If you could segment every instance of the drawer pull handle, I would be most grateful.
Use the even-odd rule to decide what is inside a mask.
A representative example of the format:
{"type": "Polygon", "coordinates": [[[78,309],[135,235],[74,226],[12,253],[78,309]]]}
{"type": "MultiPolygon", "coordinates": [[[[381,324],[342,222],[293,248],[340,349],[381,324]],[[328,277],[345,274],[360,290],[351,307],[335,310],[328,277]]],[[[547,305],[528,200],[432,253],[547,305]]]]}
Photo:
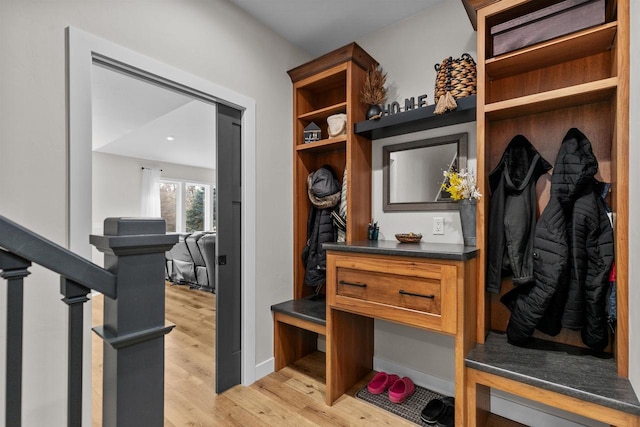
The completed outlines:
{"type": "Polygon", "coordinates": [[[346,285],[358,287],[365,288],[368,286],[365,284],[348,282],[343,280],[340,280],[339,283],[341,285],[346,285]]]}
{"type": "Polygon", "coordinates": [[[403,291],[405,290],[399,290],[399,294],[425,298],[432,299],[436,298],[434,294],[432,294],[427,295],[414,293],[403,291]]]}

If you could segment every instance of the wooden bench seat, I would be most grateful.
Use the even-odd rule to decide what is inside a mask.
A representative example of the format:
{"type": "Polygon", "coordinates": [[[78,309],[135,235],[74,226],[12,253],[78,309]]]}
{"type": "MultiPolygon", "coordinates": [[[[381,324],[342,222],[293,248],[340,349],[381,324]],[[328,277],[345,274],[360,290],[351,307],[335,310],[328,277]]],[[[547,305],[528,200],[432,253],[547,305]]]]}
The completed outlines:
{"type": "Polygon", "coordinates": [[[640,403],[628,379],[618,376],[614,359],[609,356],[597,357],[587,349],[535,339],[529,347],[519,347],[508,344],[505,334],[490,333],[484,345],[478,345],[465,359],[467,374],[467,408],[470,426],[483,425],[483,418],[489,410],[488,388],[498,389],[563,410],[574,413],[615,426],[640,426],[640,403]]]}
{"type": "Polygon", "coordinates": [[[274,348],[275,370],[278,371],[283,368],[317,349],[317,343],[318,335],[326,335],[326,299],[315,300],[306,298],[304,299],[291,300],[270,306],[274,317],[274,348]]]}

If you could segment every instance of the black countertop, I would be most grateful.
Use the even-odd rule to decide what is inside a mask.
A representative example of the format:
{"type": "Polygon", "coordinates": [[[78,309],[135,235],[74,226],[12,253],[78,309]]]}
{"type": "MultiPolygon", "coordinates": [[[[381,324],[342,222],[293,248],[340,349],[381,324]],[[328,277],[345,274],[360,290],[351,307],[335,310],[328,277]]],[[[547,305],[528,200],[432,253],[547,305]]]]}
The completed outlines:
{"type": "Polygon", "coordinates": [[[393,256],[402,256],[424,258],[465,261],[476,257],[478,252],[478,248],[456,244],[426,243],[402,243],[395,240],[382,240],[372,241],[366,240],[348,243],[326,243],[322,246],[327,250],[342,252],[371,254],[393,256]]]}
{"type": "Polygon", "coordinates": [[[609,355],[597,355],[588,349],[536,339],[524,348],[509,344],[505,335],[491,332],[488,336],[485,344],[476,346],[466,358],[465,365],[472,368],[573,397],[640,416],[640,404],[628,379],[619,377],[614,359],[609,355]]]}

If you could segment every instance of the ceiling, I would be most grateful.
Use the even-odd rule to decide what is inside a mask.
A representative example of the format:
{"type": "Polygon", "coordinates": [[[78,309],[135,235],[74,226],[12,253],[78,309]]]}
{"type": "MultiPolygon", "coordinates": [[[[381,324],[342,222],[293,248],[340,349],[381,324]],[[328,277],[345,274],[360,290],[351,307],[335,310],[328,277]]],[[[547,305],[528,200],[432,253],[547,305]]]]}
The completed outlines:
{"type": "MultiPolygon", "coordinates": [[[[215,106],[160,86],[94,64],[92,74],[93,151],[144,159],[214,169],[215,163],[215,106]]],[[[338,48],[377,30],[406,18],[444,0],[229,0],[293,44],[315,57],[338,48]]]]}
{"type": "Polygon", "coordinates": [[[211,169],[215,169],[215,106],[160,86],[93,64],[92,71],[92,93],[93,151],[211,169]]]}
{"type": "Polygon", "coordinates": [[[389,25],[402,20],[445,0],[228,0],[235,4],[293,44],[308,52],[313,57],[329,52],[389,25]]]}

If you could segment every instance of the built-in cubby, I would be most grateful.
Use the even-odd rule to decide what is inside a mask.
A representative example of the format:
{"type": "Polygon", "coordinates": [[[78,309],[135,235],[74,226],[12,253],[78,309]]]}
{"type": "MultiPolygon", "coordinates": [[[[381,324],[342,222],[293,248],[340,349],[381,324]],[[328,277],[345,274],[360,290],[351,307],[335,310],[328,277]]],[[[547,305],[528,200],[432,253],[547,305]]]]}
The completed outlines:
{"type": "MultiPolygon", "coordinates": [[[[477,313],[478,317],[478,346],[467,358],[467,426],[482,425],[490,408],[486,395],[492,387],[614,425],[639,425],[640,405],[627,379],[629,362],[628,309],[628,200],[629,0],[611,0],[606,2],[606,23],[497,56],[492,56],[491,27],[559,2],[555,0],[536,1],[518,0],[500,0],[477,10],[478,48],[478,113],[477,154],[478,182],[484,195],[479,201],[477,229],[479,256],[477,313]],[[487,176],[497,166],[506,147],[515,135],[523,134],[552,166],[567,130],[574,127],[580,129],[590,141],[599,166],[597,179],[612,184],[607,200],[613,211],[618,310],[617,329],[606,350],[611,356],[592,360],[587,350],[575,350],[583,345],[579,331],[564,329],[555,337],[536,332],[534,337],[550,344],[522,349],[506,343],[506,337],[489,333],[505,331],[510,314],[499,298],[515,286],[510,278],[503,278],[501,295],[485,292],[487,253],[491,238],[488,233],[491,196],[487,176]],[[598,387],[580,382],[585,372],[598,372],[598,387]],[[535,370],[526,371],[532,360],[540,361],[535,370]],[[549,352],[547,357],[544,352],[545,345],[549,352]],[[573,356],[564,357],[565,351],[573,356]]],[[[550,197],[550,176],[543,176],[536,186],[538,217],[547,205],[550,197]]]]}
{"type": "MultiPolygon", "coordinates": [[[[546,160],[553,164],[564,136],[569,129],[575,127],[581,130],[589,139],[599,163],[598,179],[613,183],[613,189],[609,198],[616,216],[616,263],[626,265],[626,208],[618,203],[620,195],[625,198],[625,184],[619,179],[625,174],[623,154],[628,144],[628,132],[624,111],[619,111],[619,105],[628,104],[627,78],[628,70],[620,64],[626,60],[620,45],[620,24],[615,10],[609,10],[609,21],[604,24],[491,58],[491,26],[535,10],[535,2],[503,0],[479,10],[478,43],[479,72],[478,81],[478,136],[477,143],[479,183],[487,196],[481,199],[477,210],[481,219],[478,223],[479,242],[485,249],[488,242],[487,227],[490,198],[487,175],[496,167],[507,145],[515,135],[522,134],[532,143],[546,160]]],[[[480,312],[486,312],[485,330],[504,330],[509,314],[496,295],[488,295],[485,301],[480,301],[480,312]]],[[[549,200],[549,177],[543,177],[537,187],[539,216],[549,200]]],[[[565,331],[558,337],[544,337],[548,339],[580,345],[579,335],[572,331],[565,331]]],[[[616,354],[626,354],[628,350],[625,337],[618,337],[616,354]]],[[[506,278],[503,288],[504,293],[514,285],[506,278]]],[[[626,356],[620,362],[620,372],[626,372],[626,356]]],[[[479,283],[484,283],[485,268],[481,267],[479,283]]],[[[625,291],[619,306],[626,307],[625,291]]],[[[482,267],[487,262],[482,250],[482,267]]],[[[627,319],[620,319],[623,330],[627,319]]],[[[626,287],[626,278],[622,278],[622,285],[626,287]]]]}
{"type": "Polygon", "coordinates": [[[311,208],[307,187],[307,177],[324,165],[330,166],[341,183],[346,178],[347,202],[346,238],[348,242],[365,239],[371,210],[371,140],[353,133],[354,123],[364,120],[367,105],[360,103],[360,93],[366,72],[378,63],[356,43],[352,43],[288,71],[293,84],[293,253],[294,254],[293,299],[273,306],[274,318],[274,347],[275,365],[276,371],[317,349],[318,335],[326,335],[326,316],[325,286],[317,290],[304,284],[305,267],[301,257],[307,240],[307,221],[311,208]],[[343,112],[347,117],[346,132],[342,135],[330,137],[327,124],[328,117],[343,112]],[[321,140],[304,143],[304,130],[312,122],[321,128],[321,140]]]}
{"type": "Polygon", "coordinates": [[[289,71],[293,86],[293,100],[294,128],[293,133],[294,181],[294,300],[312,295],[313,289],[304,284],[304,268],[301,255],[307,240],[307,219],[311,208],[307,193],[307,176],[324,165],[330,165],[341,182],[345,176],[344,172],[347,168],[347,223],[346,240],[366,239],[367,225],[370,220],[371,204],[371,148],[370,139],[354,134],[354,123],[364,120],[367,105],[360,103],[360,94],[366,71],[378,63],[356,43],[352,43],[289,71]],[[345,113],[347,117],[346,134],[329,138],[326,119],[336,113],[345,113]],[[304,144],[303,132],[306,126],[312,122],[320,127],[322,140],[304,144]]]}

